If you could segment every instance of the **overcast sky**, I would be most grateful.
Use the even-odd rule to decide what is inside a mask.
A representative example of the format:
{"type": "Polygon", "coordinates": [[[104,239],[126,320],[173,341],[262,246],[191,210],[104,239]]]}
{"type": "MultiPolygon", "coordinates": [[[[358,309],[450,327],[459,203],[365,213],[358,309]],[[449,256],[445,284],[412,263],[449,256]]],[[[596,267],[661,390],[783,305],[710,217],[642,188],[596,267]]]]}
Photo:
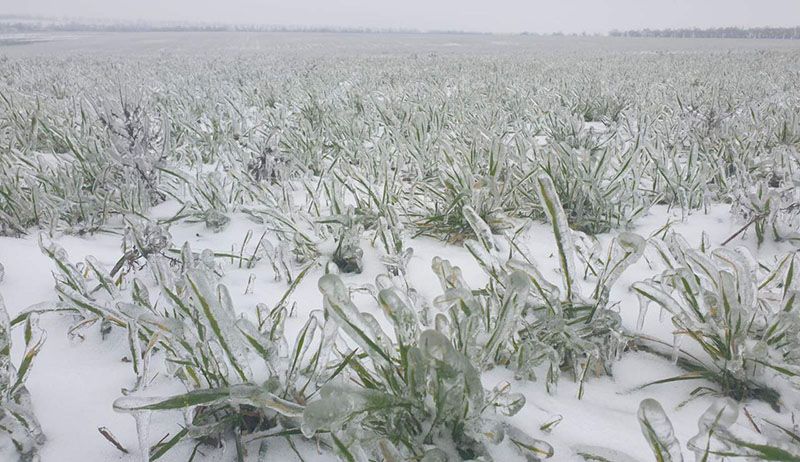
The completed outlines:
{"type": "Polygon", "coordinates": [[[664,28],[668,27],[751,26],[771,25],[790,26],[800,25],[800,0],[393,0],[68,0],[0,0],[0,14],[30,14],[35,15],[125,19],[164,20],[321,26],[466,30],[493,32],[603,32],[614,29],[664,28]]]}

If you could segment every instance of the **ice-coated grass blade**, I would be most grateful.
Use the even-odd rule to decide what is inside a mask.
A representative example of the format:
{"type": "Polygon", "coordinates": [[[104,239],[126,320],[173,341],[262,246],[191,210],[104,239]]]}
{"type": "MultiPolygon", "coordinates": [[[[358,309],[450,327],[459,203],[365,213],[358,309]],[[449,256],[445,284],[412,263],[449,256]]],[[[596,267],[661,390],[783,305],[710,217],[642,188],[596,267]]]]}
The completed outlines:
{"type": "Polygon", "coordinates": [[[640,403],[638,417],[642,432],[649,444],[657,462],[683,462],[683,457],[680,444],[675,436],[672,424],[660,404],[656,401],[652,399],[646,399],[640,403]]]}
{"type": "Polygon", "coordinates": [[[557,194],[551,178],[546,173],[537,177],[537,190],[541,204],[551,224],[557,246],[559,263],[567,300],[574,301],[573,287],[575,274],[574,259],[574,244],[571,230],[568,224],[567,218],[557,194]]]}
{"type": "Polygon", "coordinates": [[[374,329],[377,327],[363,321],[360,313],[352,303],[347,288],[337,275],[327,274],[322,277],[319,282],[319,288],[323,295],[326,309],[336,321],[351,337],[379,365],[388,366],[392,361],[392,355],[379,344],[375,339],[387,337],[384,333],[374,329]]]}
{"type": "Polygon", "coordinates": [[[238,336],[238,330],[234,329],[233,313],[225,307],[221,303],[229,304],[230,297],[227,293],[227,289],[223,286],[219,287],[221,304],[216,302],[212,293],[205,283],[195,277],[187,276],[186,280],[192,289],[196,298],[209,325],[216,338],[225,352],[229,360],[242,382],[248,381],[248,376],[242,363],[243,359],[241,353],[236,349],[240,340],[238,336]]]}

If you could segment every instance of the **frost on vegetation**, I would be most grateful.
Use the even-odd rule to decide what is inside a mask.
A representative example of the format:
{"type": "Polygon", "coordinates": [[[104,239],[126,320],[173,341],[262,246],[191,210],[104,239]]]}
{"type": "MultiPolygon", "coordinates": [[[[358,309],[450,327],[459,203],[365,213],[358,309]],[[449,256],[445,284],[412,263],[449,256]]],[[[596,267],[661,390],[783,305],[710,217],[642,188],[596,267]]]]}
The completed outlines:
{"type": "MultiPolygon", "coordinates": [[[[283,324],[287,316],[286,307],[280,305],[271,311],[259,309],[259,324],[254,323],[235,314],[232,300],[226,286],[219,284],[215,273],[202,265],[198,266],[187,258],[184,273],[170,282],[163,280],[160,290],[170,306],[169,311],[158,310],[145,299],[120,306],[126,316],[134,317],[142,330],[131,338],[132,345],[141,342],[162,349],[168,372],[183,383],[189,391],[185,394],[162,398],[144,396],[140,386],[115,402],[115,410],[132,414],[136,421],[142,441],[140,451],[145,454],[164,453],[184,438],[191,438],[212,446],[223,444],[229,433],[233,432],[238,453],[242,455],[245,448],[240,444],[244,435],[274,431],[282,427],[295,429],[306,394],[314,390],[327,354],[317,318],[312,316],[302,331],[294,349],[290,351],[283,333],[283,324]],[[165,410],[184,410],[184,429],[172,440],[149,447],[146,424],[150,413],[165,410]],[[254,373],[255,368],[261,370],[266,365],[266,373],[254,373]]],[[[190,250],[184,249],[184,256],[191,256],[190,250]]]]}
{"type": "MultiPolygon", "coordinates": [[[[676,329],[675,335],[700,347],[704,354],[696,356],[679,349],[678,338],[672,355],[677,364],[686,370],[686,374],[656,382],[661,383],[683,380],[705,379],[715,383],[718,389],[700,387],[693,392],[694,397],[710,393],[719,393],[740,400],[753,398],[763,400],[778,408],[780,397],[773,384],[776,379],[798,386],[800,373],[800,357],[797,353],[800,329],[799,260],[797,254],[789,254],[782,258],[774,268],[759,265],[745,248],[705,250],[691,248],[678,234],[667,234],[664,240],[654,239],[652,243],[665,268],[661,274],[650,280],[635,283],[632,288],[637,294],[641,303],[640,326],[648,306],[655,305],[671,315],[676,329]]],[[[662,350],[661,345],[651,339],[642,339],[642,345],[649,349],[662,350]]]]}
{"type": "Polygon", "coordinates": [[[551,457],[553,450],[547,443],[529,436],[498,417],[516,414],[526,403],[523,395],[509,392],[507,384],[485,392],[477,369],[468,357],[454,349],[452,341],[439,331],[423,329],[411,297],[392,286],[386,276],[379,278],[377,300],[394,326],[394,339],[384,332],[374,317],[355,308],[346,286],[335,274],[324,275],[318,284],[324,296],[324,313],[313,313],[290,349],[282,335],[285,308],[269,313],[259,327],[244,319],[232,319],[230,303],[224,285],[212,290],[208,276],[194,271],[183,276],[183,290],[161,289],[172,301],[174,312],[153,320],[154,312],[140,318],[141,335],[159,326],[157,345],[164,350],[172,374],[186,384],[188,393],[167,397],[144,397],[141,391],[116,400],[114,409],[134,416],[141,441],[142,459],[165,452],[184,438],[194,438],[205,444],[222,444],[232,431],[238,454],[243,455],[249,446],[242,443],[246,435],[262,438],[300,431],[307,438],[318,438],[345,461],[371,454],[375,457],[428,458],[432,460],[465,460],[480,457],[491,461],[491,453],[486,445],[505,442],[529,460],[551,457]],[[152,412],[184,409],[185,427],[175,438],[150,447],[149,420],[152,412]],[[268,377],[253,375],[251,364],[256,359],[267,363],[268,377]],[[356,344],[357,349],[348,348],[345,337],[356,344]]]}
{"type": "Polygon", "coordinates": [[[26,379],[30,373],[35,358],[43,346],[45,339],[45,332],[39,327],[37,318],[29,316],[24,326],[25,351],[19,364],[15,367],[11,361],[11,324],[2,297],[0,297],[0,438],[9,438],[18,453],[20,462],[38,461],[38,449],[46,440],[34,412],[30,394],[25,386],[26,379]]]}
{"type": "Polygon", "coordinates": [[[472,231],[462,212],[463,208],[470,208],[485,222],[496,231],[509,228],[510,224],[507,212],[512,211],[519,200],[514,190],[517,183],[525,181],[525,176],[517,178],[515,172],[520,166],[508,155],[506,147],[499,143],[494,143],[482,148],[487,152],[474,148],[467,152],[453,152],[449,146],[442,149],[442,169],[434,176],[419,185],[419,194],[412,198],[410,210],[414,226],[420,234],[442,237],[449,241],[460,242],[470,235],[472,231]]]}
{"type": "Polygon", "coordinates": [[[624,226],[643,214],[656,199],[652,194],[645,193],[642,171],[646,164],[645,150],[640,138],[630,140],[620,132],[596,133],[585,126],[583,122],[567,115],[550,115],[546,120],[545,129],[552,141],[552,147],[543,148],[541,168],[552,180],[554,192],[561,198],[570,226],[578,231],[594,234],[606,232],[613,228],[624,226]]]}
{"type": "Polygon", "coordinates": [[[572,228],[592,235],[628,224],[655,203],[679,207],[687,214],[712,202],[733,202],[743,219],[782,239],[795,239],[790,227],[797,222],[792,193],[797,183],[800,123],[794,110],[796,62],[775,49],[756,59],[700,53],[678,64],[659,56],[611,54],[586,60],[582,54],[549,56],[545,67],[536,57],[510,49],[492,58],[493,65],[458,53],[441,60],[430,57],[411,62],[391,54],[379,65],[362,55],[318,57],[312,66],[302,53],[213,53],[200,57],[148,55],[115,61],[113,66],[84,57],[46,63],[22,57],[7,60],[0,83],[0,141],[5,155],[0,159],[0,235],[22,235],[33,229],[80,234],[118,229],[121,215],[144,215],[150,207],[169,199],[184,206],[174,219],[203,222],[212,231],[221,230],[236,213],[245,213],[309,245],[315,240],[314,220],[325,215],[322,185],[333,180],[365,221],[375,222],[393,208],[411,231],[457,241],[473,236],[461,210],[470,206],[495,233],[509,228],[514,219],[545,215],[536,202],[536,175],[549,174],[572,228]],[[732,84],[719,69],[735,69],[743,77],[732,84]],[[766,77],[759,70],[765,60],[777,70],[766,77]]]}
{"type": "MultiPolygon", "coordinates": [[[[518,413],[525,400],[504,386],[484,391],[479,374],[495,366],[509,367],[520,380],[543,374],[551,392],[566,370],[582,386],[590,375],[606,373],[631,341],[609,296],[624,271],[642,257],[646,241],[635,233],[620,232],[603,248],[591,236],[627,226],[658,203],[688,214],[717,203],[729,203],[746,231],[753,228],[758,241],[797,241],[800,127],[796,109],[798,60],[788,51],[687,54],[677,61],[660,54],[552,55],[544,61],[514,50],[485,60],[459,54],[370,58],[358,55],[310,57],[284,50],[280,53],[143,56],[105,61],[76,56],[66,59],[9,58],[2,63],[0,87],[0,236],[20,236],[41,231],[40,248],[54,263],[57,300],[33,306],[5,324],[25,327],[32,356],[39,349],[35,317],[51,310],[73,314],[69,335],[80,339],[94,325],[103,335],[126,335],[132,376],[115,408],[135,416],[143,460],[158,458],[186,439],[213,448],[232,444],[241,459],[258,438],[309,436],[344,459],[425,460],[488,459],[494,442],[511,446],[533,461],[551,455],[551,447],[508,425],[502,417],[518,413]],[[405,279],[413,253],[410,237],[421,235],[465,245],[489,278],[486,287],[470,288],[459,268],[438,257],[432,263],[442,291],[430,307],[405,279]],[[289,287],[275,306],[238,307],[222,282],[222,259],[255,272],[262,261],[289,287]],[[196,222],[205,233],[229,231],[241,216],[253,221],[263,234],[247,233],[238,252],[196,251],[172,239],[169,228],[196,222]],[[368,288],[394,329],[388,334],[377,318],[358,309],[336,273],[361,273],[369,246],[375,247],[387,273],[368,288]],[[121,256],[110,269],[91,257],[71,262],[56,236],[100,232],[122,234],[121,256]],[[329,273],[319,282],[325,298],[324,311],[313,311],[295,339],[283,335],[294,293],[305,276],[321,266],[329,273]],[[523,245],[524,223],[545,218],[555,235],[558,275],[550,275],[523,245]],[[148,428],[151,416],[166,410],[183,410],[182,429],[163,441],[148,428]],[[170,397],[147,397],[155,372],[185,385],[186,393],[170,397]],[[152,207],[164,203],[171,216],[148,220],[152,207]]],[[[799,384],[798,257],[792,254],[772,266],[737,250],[690,249],[676,234],[650,241],[664,268],[661,275],[633,286],[642,301],[640,326],[652,304],[671,315],[678,334],[673,346],[638,337],[635,346],[673,357],[687,373],[670,380],[706,379],[716,385],[698,387],[692,396],[717,394],[781,404],[773,379],[799,384]],[[693,341],[704,353],[692,356],[679,347],[693,341]]],[[[2,411],[24,405],[8,428],[20,452],[30,458],[40,438],[21,379],[29,367],[6,368],[2,411]]],[[[648,401],[640,413],[646,436],[665,460],[679,460],[663,410],[648,401]]],[[[765,455],[724,433],[728,420],[705,421],[696,448],[711,434],[754,459],[765,455]]],[[[789,430],[767,424],[762,426],[786,437],[789,430]]],[[[784,437],[780,450],[798,452],[784,437]]]]}
{"type": "Polygon", "coordinates": [[[735,196],[732,212],[745,222],[743,231],[752,226],[759,245],[768,238],[774,241],[787,241],[800,247],[800,175],[795,175],[795,178],[783,179],[776,176],[767,181],[760,182],[755,188],[746,187],[735,196]]]}
{"type": "Polygon", "coordinates": [[[0,234],[25,234],[30,226],[81,234],[95,232],[104,228],[109,217],[131,211],[143,211],[165,200],[166,196],[159,188],[160,172],[171,146],[168,131],[161,122],[134,92],[119,91],[114,97],[85,100],[79,110],[63,112],[54,108],[62,103],[54,99],[47,109],[18,104],[21,98],[4,98],[4,121],[14,130],[23,130],[27,134],[15,139],[4,158],[0,186],[4,193],[0,208],[0,234]]]}
{"type": "Polygon", "coordinates": [[[529,460],[551,457],[553,450],[547,443],[533,438],[486,412],[489,407],[504,415],[515,415],[525,403],[524,395],[509,393],[507,385],[488,392],[483,390],[478,370],[470,358],[455,348],[452,340],[440,331],[423,328],[413,307],[399,290],[389,286],[380,291],[377,300],[394,327],[395,338],[391,340],[370,315],[358,310],[353,304],[347,288],[338,276],[326,275],[318,282],[329,318],[365,355],[355,355],[355,349],[344,358],[346,367],[342,374],[352,375],[350,380],[345,376],[322,387],[319,397],[305,407],[301,429],[307,437],[317,435],[330,440],[331,446],[343,460],[365,460],[376,457],[388,460],[491,460],[491,453],[487,446],[505,441],[529,460]]]}
{"type": "Polygon", "coordinates": [[[536,369],[545,365],[547,388],[553,391],[563,370],[571,371],[575,380],[583,382],[589,373],[609,372],[611,363],[619,357],[627,344],[627,335],[622,327],[619,315],[608,306],[609,291],[624,270],[642,256],[645,244],[644,239],[632,233],[620,233],[601,256],[581,260],[587,266],[585,271],[577,272],[578,255],[573,234],[551,179],[545,174],[535,180],[539,186],[539,198],[553,229],[561,277],[560,284],[549,281],[530,258],[527,250],[512,237],[502,238],[492,233],[490,227],[469,207],[463,211],[478,240],[468,240],[465,245],[490,278],[490,284],[480,292],[471,290],[460,275],[460,270],[437,258],[433,264],[445,293],[434,301],[441,313],[437,315],[437,324],[458,338],[457,344],[464,353],[475,357],[484,368],[499,363],[512,368],[519,378],[536,379],[536,369]],[[596,279],[593,291],[585,295],[580,292],[579,277],[591,271],[596,279]]]}
{"type": "MultiPolygon", "coordinates": [[[[797,460],[800,456],[800,440],[795,430],[764,420],[758,423],[751,420],[751,424],[758,428],[771,429],[757,439],[739,436],[732,430],[739,417],[739,405],[729,398],[716,400],[700,417],[697,424],[698,433],[686,442],[686,446],[694,455],[696,461],[721,461],[733,459],[768,461],[782,461],[797,460]]],[[[657,460],[666,460],[677,461],[684,460],[680,445],[671,430],[671,423],[659,404],[653,400],[644,400],[640,406],[640,423],[657,460]]]]}
{"type": "Polygon", "coordinates": [[[306,331],[310,332],[308,342],[290,354],[283,330],[288,308],[280,304],[272,310],[258,308],[258,324],[237,316],[228,289],[220,283],[213,254],[208,250],[196,255],[186,243],[177,258],[164,256],[162,244],[168,240],[157,227],[145,233],[135,226],[131,231],[132,246],[122,258],[127,262],[143,260],[114,279],[92,256],[77,265],[71,263],[62,247],[42,237],[41,248],[54,262],[58,270],[55,274],[59,302],[45,306],[36,305],[16,318],[13,323],[29,322],[41,311],[69,311],[78,314],[78,323],[69,331],[74,336],[98,321],[105,336],[117,329],[127,331],[130,353],[128,357],[135,379],[116,405],[116,410],[133,414],[139,432],[143,461],[151,454],[163,454],[185,438],[193,438],[210,445],[223,441],[228,432],[236,430],[237,435],[268,431],[278,426],[280,417],[297,417],[304,394],[321,371],[325,355],[318,349],[309,349],[318,324],[317,317],[309,319],[306,331]],[[184,430],[150,447],[148,424],[152,411],[183,409],[185,417],[184,430]],[[162,399],[142,397],[154,374],[149,370],[155,359],[163,360],[168,376],[183,383],[188,390],[186,394],[162,399]],[[267,375],[252,372],[266,368],[267,375]],[[154,284],[158,294],[150,293],[154,284]]]}
{"type": "Polygon", "coordinates": [[[638,412],[638,417],[642,432],[656,457],[656,460],[675,462],[682,462],[683,458],[680,444],[675,436],[672,424],[660,404],[656,401],[652,399],[647,399],[641,402],[638,412]]]}
{"type": "Polygon", "coordinates": [[[128,219],[128,225],[125,230],[123,242],[123,254],[111,270],[109,274],[113,277],[122,270],[134,269],[138,266],[144,266],[147,260],[153,258],[157,255],[163,255],[170,247],[172,243],[171,236],[166,226],[162,226],[149,221],[133,219],[128,219]]]}

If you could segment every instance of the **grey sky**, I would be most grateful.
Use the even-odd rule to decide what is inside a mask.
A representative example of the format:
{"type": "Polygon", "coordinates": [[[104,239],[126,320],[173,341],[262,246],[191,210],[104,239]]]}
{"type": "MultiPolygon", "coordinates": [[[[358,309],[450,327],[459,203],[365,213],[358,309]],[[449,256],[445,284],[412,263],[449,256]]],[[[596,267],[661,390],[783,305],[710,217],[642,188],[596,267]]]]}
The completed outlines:
{"type": "Polygon", "coordinates": [[[613,29],[728,26],[792,26],[800,24],[800,0],[508,0],[215,0],[0,0],[0,14],[20,14],[127,19],[164,20],[326,26],[359,26],[383,28],[451,29],[497,32],[603,32],[613,29]]]}

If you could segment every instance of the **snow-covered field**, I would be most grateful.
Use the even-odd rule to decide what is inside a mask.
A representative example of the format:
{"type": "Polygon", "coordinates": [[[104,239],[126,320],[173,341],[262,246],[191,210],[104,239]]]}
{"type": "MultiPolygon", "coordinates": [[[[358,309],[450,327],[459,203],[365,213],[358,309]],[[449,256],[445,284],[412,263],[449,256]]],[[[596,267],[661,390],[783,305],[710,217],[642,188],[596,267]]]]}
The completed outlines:
{"type": "Polygon", "coordinates": [[[454,460],[680,460],[678,454],[708,459],[799,460],[800,358],[800,229],[800,45],[791,42],[354,34],[85,34],[0,48],[0,291],[9,319],[0,324],[0,430],[3,460],[81,461],[454,460]],[[658,400],[672,426],[652,403],[658,400]]]}

